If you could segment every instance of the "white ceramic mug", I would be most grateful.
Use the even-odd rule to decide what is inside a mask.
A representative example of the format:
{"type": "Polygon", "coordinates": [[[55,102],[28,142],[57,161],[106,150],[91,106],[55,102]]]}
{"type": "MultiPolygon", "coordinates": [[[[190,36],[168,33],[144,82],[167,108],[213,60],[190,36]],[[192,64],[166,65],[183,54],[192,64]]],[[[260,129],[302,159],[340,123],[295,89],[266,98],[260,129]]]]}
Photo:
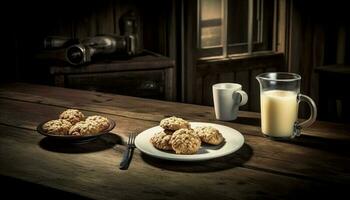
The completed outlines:
{"type": "Polygon", "coordinates": [[[214,84],[212,87],[213,93],[214,107],[215,111],[216,119],[220,120],[227,121],[235,120],[237,117],[239,106],[245,105],[248,101],[248,97],[246,93],[242,90],[242,86],[240,84],[232,83],[217,83],[219,84],[214,84]]]}

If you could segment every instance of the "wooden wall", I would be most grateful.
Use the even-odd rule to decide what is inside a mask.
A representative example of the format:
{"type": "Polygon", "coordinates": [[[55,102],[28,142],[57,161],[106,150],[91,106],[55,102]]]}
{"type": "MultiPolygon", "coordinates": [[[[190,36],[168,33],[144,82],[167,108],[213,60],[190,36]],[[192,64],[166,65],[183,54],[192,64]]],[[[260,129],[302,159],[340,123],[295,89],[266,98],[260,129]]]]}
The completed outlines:
{"type": "Polygon", "coordinates": [[[138,17],[141,35],[145,37],[145,44],[146,48],[150,49],[162,54],[167,54],[165,41],[168,27],[167,21],[170,17],[171,11],[171,1],[152,0],[147,2],[140,0],[98,0],[86,1],[80,0],[70,1],[64,0],[62,1],[51,1],[37,7],[31,2],[27,4],[28,8],[21,11],[20,28],[18,32],[25,29],[27,34],[30,34],[36,38],[41,39],[46,36],[51,35],[67,36],[68,37],[81,39],[101,34],[113,34],[120,35],[119,24],[120,17],[127,12],[131,10],[135,12],[138,17]],[[32,15],[32,12],[39,12],[39,15],[32,15]],[[158,5],[163,9],[158,9],[153,5],[158,5]]]}
{"type": "Polygon", "coordinates": [[[247,92],[249,99],[247,104],[241,107],[242,110],[260,111],[260,87],[255,77],[260,74],[265,72],[280,71],[286,71],[283,54],[272,54],[270,55],[258,56],[248,59],[231,59],[199,63],[196,68],[197,74],[195,84],[195,104],[213,105],[212,89],[212,85],[216,83],[225,82],[238,83],[242,85],[242,89],[247,92]]]}
{"type": "MultiPolygon", "coordinates": [[[[298,73],[302,76],[301,92],[312,97],[315,101],[317,105],[320,105],[320,98],[328,98],[327,96],[320,97],[320,91],[325,88],[320,88],[320,83],[319,74],[316,69],[321,66],[330,65],[346,65],[350,66],[350,27],[348,7],[344,1],[336,0],[331,3],[321,1],[315,6],[316,2],[312,1],[294,0],[292,6],[290,42],[289,57],[289,70],[293,72],[298,73]]],[[[329,112],[322,115],[330,115],[334,112],[343,112],[341,106],[333,106],[329,112]]],[[[309,112],[306,104],[301,106],[300,110],[306,118],[309,112]]],[[[320,117],[319,120],[329,120],[329,118],[320,117]]],[[[345,91],[340,99],[345,96],[349,96],[345,91]]],[[[338,80],[327,80],[332,84],[338,80]]],[[[341,119],[332,118],[333,121],[341,121],[341,119]]],[[[342,85],[338,85],[334,87],[345,87],[342,85]]],[[[318,107],[319,111],[325,109],[318,107]]]]}
{"type": "Polygon", "coordinates": [[[78,0],[70,1],[66,0],[40,1],[23,1],[15,0],[10,2],[5,8],[9,10],[6,15],[1,17],[1,21],[6,32],[4,37],[8,38],[6,46],[11,52],[5,58],[6,64],[10,66],[8,71],[4,77],[10,75],[12,80],[26,81],[40,83],[48,83],[47,70],[47,66],[42,66],[36,59],[36,54],[42,50],[44,38],[48,36],[62,36],[72,38],[82,39],[100,34],[120,34],[119,25],[119,18],[125,13],[130,10],[134,10],[139,17],[141,38],[143,40],[144,48],[163,55],[169,56],[169,26],[172,13],[171,5],[172,1],[153,0],[149,1],[135,0],[94,0],[88,1],[78,0]]]}
{"type": "MultiPolygon", "coordinates": [[[[135,10],[140,17],[144,48],[176,59],[178,66],[176,70],[179,84],[183,78],[184,85],[182,89],[185,102],[208,105],[212,105],[211,85],[218,82],[240,82],[249,95],[249,104],[241,109],[259,111],[258,82],[254,79],[257,74],[267,71],[285,71],[283,61],[277,63],[268,57],[264,57],[253,64],[243,60],[243,64],[236,60],[204,62],[196,60],[195,44],[196,40],[196,1],[184,1],[183,13],[185,14],[182,39],[175,27],[181,25],[181,1],[152,0],[148,1],[138,0],[98,0],[86,1],[80,0],[24,1],[14,0],[6,3],[2,8],[8,12],[1,12],[2,34],[6,51],[2,52],[1,81],[8,80],[24,81],[47,84],[49,79],[48,74],[48,68],[35,61],[34,56],[42,46],[43,40],[46,36],[55,35],[76,38],[82,38],[102,34],[119,34],[119,17],[128,10],[135,10]],[[180,62],[184,65],[180,69],[180,62]]],[[[279,55],[282,60],[288,60],[288,70],[302,75],[302,92],[312,97],[318,104],[319,92],[318,74],[314,71],[317,66],[333,64],[350,64],[350,28],[347,13],[347,6],[339,0],[324,3],[316,1],[287,0],[288,8],[285,14],[289,21],[282,24],[281,29],[285,30],[286,42],[281,48],[286,50],[286,55],[279,55]]],[[[302,108],[302,112],[307,113],[307,108],[302,108]]],[[[284,31],[278,30],[279,37],[284,31]]]]}

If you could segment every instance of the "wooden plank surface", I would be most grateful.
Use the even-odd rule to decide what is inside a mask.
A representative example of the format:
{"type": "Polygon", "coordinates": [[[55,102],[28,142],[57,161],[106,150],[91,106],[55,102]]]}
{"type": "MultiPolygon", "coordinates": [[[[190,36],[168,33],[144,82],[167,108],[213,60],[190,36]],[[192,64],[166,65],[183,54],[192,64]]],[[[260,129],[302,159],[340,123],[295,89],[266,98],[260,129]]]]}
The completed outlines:
{"type": "Polygon", "coordinates": [[[117,165],[120,161],[123,147],[117,145],[114,149],[98,150],[99,146],[105,147],[103,142],[95,144],[95,148],[86,147],[86,152],[78,152],[82,147],[73,147],[65,148],[63,152],[59,150],[64,148],[51,149],[42,136],[33,131],[4,126],[0,125],[2,139],[0,141],[0,158],[1,168],[0,173],[26,180],[95,199],[144,199],[230,199],[234,198],[243,199],[268,198],[275,199],[285,197],[294,192],[296,196],[313,195],[317,191],[328,193],[323,189],[328,186],[323,183],[315,183],[311,181],[258,171],[251,169],[242,168],[237,164],[230,162],[219,165],[214,162],[204,167],[201,163],[184,163],[162,162],[161,167],[158,161],[146,156],[135,156],[129,170],[125,171],[118,170],[117,165]],[[35,155],[28,159],[29,152],[35,155]],[[297,192],[306,191],[302,195],[297,192]],[[10,150],[12,155],[7,155],[10,150]],[[275,190],[278,185],[278,192],[275,190]]]}
{"type": "Polygon", "coordinates": [[[160,57],[148,55],[144,56],[139,56],[124,60],[120,60],[106,61],[90,64],[86,66],[73,67],[69,66],[54,66],[50,68],[50,74],[79,74],[86,73],[109,72],[125,71],[142,70],[160,69],[169,68],[173,68],[175,65],[175,61],[171,59],[164,57],[160,57]]]}
{"type": "MultiPolygon", "coordinates": [[[[271,141],[264,138],[249,135],[245,135],[247,153],[254,153],[254,157],[248,154],[244,155],[250,158],[243,166],[258,169],[264,171],[269,171],[288,174],[294,176],[300,176],[323,181],[338,181],[342,182],[350,179],[342,170],[346,166],[350,165],[350,160],[341,156],[336,155],[336,153],[341,153],[348,156],[350,153],[345,151],[347,146],[350,142],[346,141],[334,145],[343,145],[329,152],[310,148],[306,145],[312,145],[319,148],[328,148],[317,143],[316,138],[314,144],[308,144],[307,138],[298,142],[302,144],[304,143],[305,147],[295,148],[298,143],[283,143],[271,141]],[[316,171],[311,170],[321,165],[323,162],[334,163],[331,169],[325,168],[321,168],[316,171]],[[290,158],[296,158],[302,153],[306,154],[302,157],[298,158],[302,162],[297,165],[293,165],[294,159],[290,158]],[[338,180],[333,180],[334,173],[338,174],[338,180]],[[323,159],[313,159],[315,156],[323,159]],[[310,170],[306,172],[302,170],[310,170]],[[342,150],[345,152],[340,152],[342,150]]],[[[11,100],[0,99],[0,107],[1,111],[0,124],[28,129],[35,130],[37,124],[48,119],[55,119],[64,108],[25,102],[14,102],[11,100]],[[34,118],[30,117],[38,110],[40,110],[40,116],[34,118]],[[21,112],[12,113],[15,109],[21,112]],[[13,117],[9,118],[10,114],[13,117]]],[[[131,133],[138,133],[148,128],[158,125],[159,121],[155,120],[151,121],[103,114],[117,122],[117,126],[112,132],[125,139],[131,133]]],[[[95,112],[83,111],[87,115],[92,115],[97,113],[95,112]]],[[[331,143],[326,145],[332,145],[331,143]]]]}
{"type": "Polygon", "coordinates": [[[276,142],[262,137],[256,122],[259,118],[256,113],[240,112],[240,118],[233,123],[215,121],[211,107],[199,106],[91,92],[24,84],[10,84],[0,86],[0,174],[40,184],[96,199],[135,199],[141,195],[146,199],[198,198],[205,199],[219,198],[224,199],[254,199],[258,198],[279,199],[292,199],[297,197],[289,194],[294,192],[298,195],[328,195],[330,191],[341,193],[341,188],[349,183],[349,153],[350,143],[349,130],[346,125],[320,122],[305,132],[304,136],[292,142],[276,142]],[[191,121],[205,121],[223,124],[240,130],[244,135],[246,142],[242,149],[231,155],[210,161],[195,163],[186,163],[170,162],[147,157],[137,150],[129,171],[118,171],[117,167],[125,148],[122,144],[128,134],[141,131],[158,124],[160,119],[171,114],[179,115],[191,121]],[[54,118],[67,107],[80,108],[86,115],[99,114],[109,117],[117,122],[117,127],[108,135],[86,146],[70,147],[51,144],[35,131],[36,125],[43,120],[54,118]]]}
{"type": "MultiPolygon", "coordinates": [[[[162,101],[133,97],[111,94],[95,92],[70,89],[58,87],[50,87],[39,85],[34,85],[22,83],[14,83],[12,84],[4,84],[0,86],[0,97],[4,98],[38,103],[59,106],[65,108],[72,107],[99,112],[140,119],[158,121],[167,116],[175,115],[177,116],[195,120],[204,120],[215,123],[219,123],[225,125],[234,125],[239,131],[248,131],[255,135],[261,135],[261,133],[254,134],[260,132],[259,123],[260,125],[259,113],[248,112],[240,111],[238,119],[232,122],[223,122],[215,120],[213,107],[204,106],[189,104],[162,101]]],[[[314,124],[302,132],[306,135],[338,139],[349,138],[350,126],[348,125],[318,121],[314,124]]]]}

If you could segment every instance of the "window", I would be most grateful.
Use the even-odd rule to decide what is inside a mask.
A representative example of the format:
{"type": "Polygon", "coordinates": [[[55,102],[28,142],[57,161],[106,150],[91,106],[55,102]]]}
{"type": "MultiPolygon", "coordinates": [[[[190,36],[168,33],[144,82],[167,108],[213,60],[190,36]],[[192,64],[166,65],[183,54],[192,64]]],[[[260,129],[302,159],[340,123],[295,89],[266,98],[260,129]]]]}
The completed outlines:
{"type": "Polygon", "coordinates": [[[259,52],[274,51],[273,45],[274,41],[276,27],[276,8],[277,0],[198,0],[198,36],[197,41],[200,57],[204,58],[216,56],[225,57],[240,55],[250,55],[259,52]]]}

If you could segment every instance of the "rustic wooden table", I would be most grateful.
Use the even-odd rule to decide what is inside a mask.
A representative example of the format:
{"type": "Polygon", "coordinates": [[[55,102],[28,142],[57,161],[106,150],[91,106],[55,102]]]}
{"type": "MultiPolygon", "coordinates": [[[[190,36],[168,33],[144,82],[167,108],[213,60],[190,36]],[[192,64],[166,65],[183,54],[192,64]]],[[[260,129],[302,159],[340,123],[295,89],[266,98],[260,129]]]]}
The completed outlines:
{"type": "Polygon", "coordinates": [[[211,107],[160,101],[92,92],[20,83],[0,85],[0,173],[2,182],[7,182],[2,189],[2,193],[13,187],[19,188],[22,194],[29,187],[33,195],[43,195],[49,191],[57,197],[103,199],[298,199],[308,197],[338,197],[347,191],[350,181],[350,129],[348,125],[322,122],[316,122],[312,127],[305,129],[301,137],[289,142],[273,141],[263,137],[260,131],[259,113],[240,112],[239,118],[233,122],[221,122],[216,120],[211,107]],[[174,115],[193,121],[219,123],[239,130],[245,136],[245,144],[239,151],[227,156],[208,161],[188,163],[166,161],[153,158],[136,151],[129,169],[124,172],[118,169],[125,147],[124,143],[129,133],[138,133],[159,123],[163,117],[174,115]],[[36,126],[42,121],[54,118],[66,108],[78,108],[88,115],[97,114],[106,116],[116,121],[117,125],[111,133],[89,143],[78,145],[65,145],[54,143],[36,132],[36,126]]]}

